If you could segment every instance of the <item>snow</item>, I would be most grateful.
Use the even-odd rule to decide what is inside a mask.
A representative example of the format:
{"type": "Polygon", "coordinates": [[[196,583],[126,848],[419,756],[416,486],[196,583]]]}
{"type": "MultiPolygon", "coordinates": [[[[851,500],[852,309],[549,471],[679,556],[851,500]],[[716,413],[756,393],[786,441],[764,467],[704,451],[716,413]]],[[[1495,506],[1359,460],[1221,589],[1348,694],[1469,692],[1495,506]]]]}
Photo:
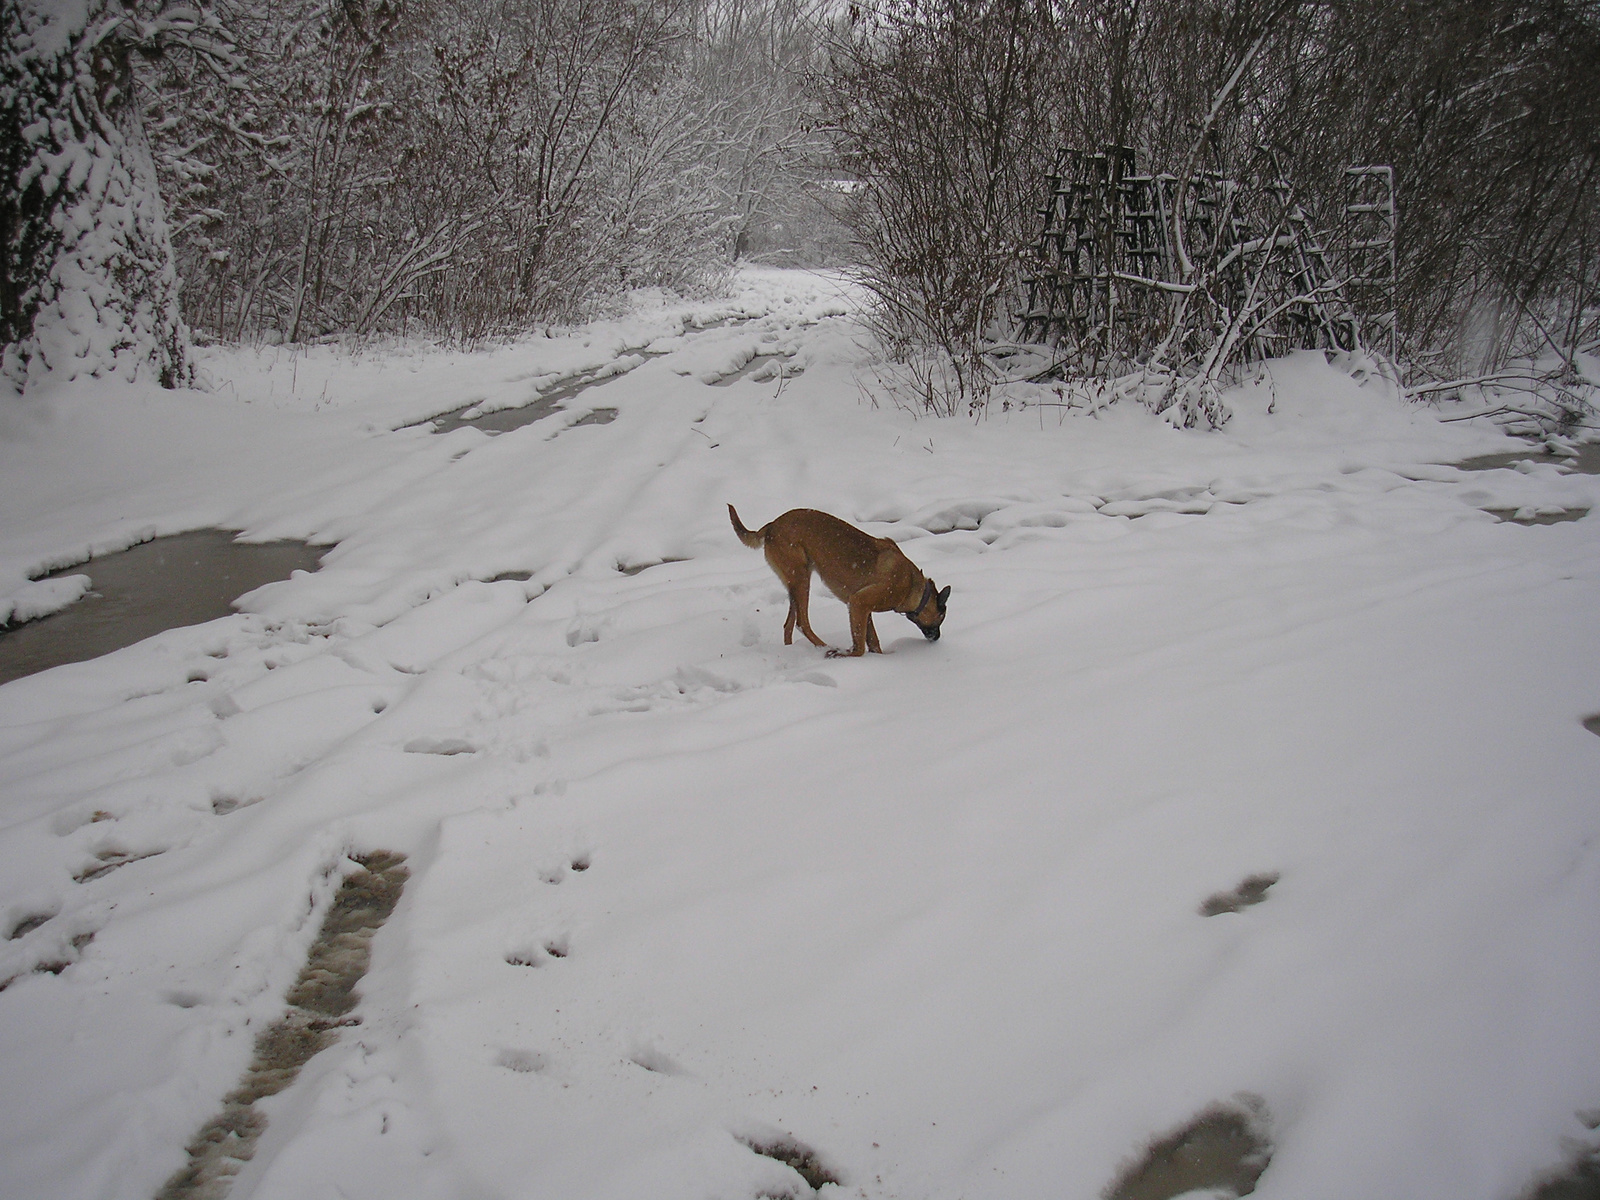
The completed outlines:
{"type": "MultiPolygon", "coordinates": [[[[797,1140],[842,1180],[821,1193],[881,1198],[1096,1196],[1150,1143],[1214,1103],[1259,1096],[1274,1149],[1257,1197],[1509,1200],[1591,1135],[1577,1114],[1600,1105],[1599,741],[1580,721],[1600,709],[1600,517],[1522,527],[1482,511],[1600,506],[1600,480],[1547,466],[1468,473],[1445,464],[1507,447],[1493,427],[1447,422],[1303,353],[1225,397],[1235,417],[1221,433],[1181,432],[1135,407],[1069,418],[1033,406],[974,421],[917,419],[878,384],[848,286],[828,275],[752,270],[720,306],[649,296],[615,319],[476,351],[207,350],[210,395],[83,378],[35,390],[0,431],[0,604],[28,599],[28,576],[152,534],[212,525],[334,544],[321,569],[250,593],[239,614],[0,686],[0,934],[0,1111],[0,1197],[150,1197],[185,1162],[184,1147],[243,1074],[256,1032],[276,1020],[353,852],[404,852],[412,875],[360,987],[360,1021],[260,1108],[269,1123],[233,1197],[729,1197],[807,1194],[799,1174],[748,1145],[797,1140]],[[727,501],[754,527],[790,507],[820,507],[897,541],[952,597],[942,640],[930,645],[893,613],[876,619],[888,655],[841,661],[780,639],[786,599],[762,559],[731,536],[727,501]],[[634,358],[561,410],[500,436],[405,426],[470,401],[501,408],[634,358]],[[793,354],[805,373],[717,388],[705,383],[768,353],[793,354]],[[1261,904],[1203,918],[1204,899],[1275,872],[1261,904]],[[617,410],[608,425],[575,424],[596,406],[617,410]]],[[[812,623],[837,645],[847,640],[845,610],[817,586],[812,623]]]]}

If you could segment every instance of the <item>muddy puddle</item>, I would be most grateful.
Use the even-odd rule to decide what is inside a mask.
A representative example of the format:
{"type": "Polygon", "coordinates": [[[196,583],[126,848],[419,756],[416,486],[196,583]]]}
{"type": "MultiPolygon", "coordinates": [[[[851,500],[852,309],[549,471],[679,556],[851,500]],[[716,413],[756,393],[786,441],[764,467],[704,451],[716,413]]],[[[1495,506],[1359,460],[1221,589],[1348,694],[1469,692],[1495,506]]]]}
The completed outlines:
{"type": "Polygon", "coordinates": [[[1240,1097],[1238,1104],[1216,1105],[1202,1112],[1190,1122],[1151,1143],[1137,1160],[1130,1163],[1103,1194],[1105,1200],[1169,1200],[1189,1194],[1236,1198],[1250,1194],[1271,1159],[1271,1148],[1263,1133],[1266,1121],[1265,1107],[1257,1097],[1240,1097]]]}
{"type": "MultiPolygon", "coordinates": [[[[1523,462],[1557,465],[1566,473],[1600,475],[1600,442],[1580,445],[1571,453],[1552,453],[1542,444],[1530,444],[1523,450],[1477,456],[1451,464],[1463,470],[1478,471],[1512,468],[1523,462]]],[[[1516,509],[1484,509],[1499,520],[1527,526],[1558,524],[1581,519],[1588,514],[1589,509],[1573,509],[1518,517],[1516,509]]]]}
{"type": "Polygon", "coordinates": [[[1568,472],[1600,476],[1600,443],[1588,443],[1578,447],[1573,453],[1549,453],[1543,445],[1531,444],[1523,450],[1475,456],[1453,464],[1463,470],[1482,471],[1513,467],[1520,462],[1549,463],[1564,467],[1568,472]]]}
{"type": "Polygon", "coordinates": [[[288,993],[286,1014],[257,1036],[252,1060],[239,1086],[224,1098],[222,1111],[204,1126],[188,1146],[189,1163],[170,1178],[155,1200],[222,1200],[238,1173],[252,1157],[268,1120],[256,1107],[257,1100],[279,1093],[293,1082],[304,1064],[337,1039],[339,1029],[361,1023],[351,1013],[360,999],[355,987],[369,967],[371,939],[394,910],[409,874],[404,854],[380,852],[354,859],[363,868],[345,878],[310,950],[306,966],[288,993]]]}
{"type": "Polygon", "coordinates": [[[1528,526],[1539,525],[1553,525],[1578,520],[1587,515],[1589,509],[1572,509],[1529,516],[1518,516],[1519,509],[1484,509],[1489,513],[1502,521],[1528,526]]]}
{"type": "Polygon", "coordinates": [[[1268,890],[1279,881],[1280,875],[1274,871],[1247,876],[1233,891],[1215,893],[1204,901],[1198,910],[1200,915],[1208,917],[1237,912],[1260,903],[1266,899],[1268,890]]]}
{"type": "Polygon", "coordinates": [[[234,541],[236,534],[223,530],[202,530],[159,538],[50,573],[45,579],[82,573],[90,577],[93,589],[80,600],[57,613],[0,631],[0,684],[59,665],[96,658],[172,628],[205,622],[233,613],[232,601],[263,584],[287,579],[294,570],[315,571],[328,546],[315,547],[296,541],[247,544],[234,541]]]}
{"type": "MultiPolygon", "coordinates": [[[[553,414],[588,389],[606,384],[636,370],[642,362],[624,371],[601,375],[581,375],[568,380],[543,393],[526,405],[483,413],[476,402],[415,423],[407,428],[431,425],[434,433],[445,433],[468,426],[493,435],[524,427],[553,414]]],[[[578,425],[604,424],[615,418],[616,408],[596,408],[573,424],[578,425]]],[[[641,350],[631,352],[645,361],[662,356],[669,352],[641,350]]]]}

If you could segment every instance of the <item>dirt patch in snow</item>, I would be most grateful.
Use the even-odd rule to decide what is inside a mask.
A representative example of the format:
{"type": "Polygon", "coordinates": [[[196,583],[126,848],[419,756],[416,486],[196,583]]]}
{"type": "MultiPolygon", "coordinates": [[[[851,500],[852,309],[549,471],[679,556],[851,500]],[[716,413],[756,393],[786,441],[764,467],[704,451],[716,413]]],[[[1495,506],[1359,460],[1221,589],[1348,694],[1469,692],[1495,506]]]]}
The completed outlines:
{"type": "Polygon", "coordinates": [[[778,1161],[794,1170],[812,1190],[818,1190],[825,1184],[840,1184],[841,1180],[838,1174],[825,1164],[816,1150],[786,1134],[774,1134],[769,1136],[755,1137],[738,1136],[739,1140],[756,1154],[778,1161]]]}
{"type": "Polygon", "coordinates": [[[364,867],[344,880],[310,950],[307,963],[287,996],[288,1009],[282,1018],[257,1036],[252,1062],[239,1086],[224,1098],[222,1111],[202,1128],[188,1146],[189,1162],[159,1191],[156,1200],[222,1200],[242,1166],[251,1160],[267,1118],[255,1108],[255,1101],[286,1089],[313,1056],[336,1040],[339,1028],[360,1023],[349,1014],[360,1000],[355,988],[369,966],[371,938],[394,910],[410,872],[401,853],[377,852],[354,859],[364,867]]]}
{"type": "Polygon", "coordinates": [[[1264,1104],[1257,1097],[1240,1097],[1236,1103],[1212,1105],[1181,1127],[1151,1142],[1140,1157],[1128,1165],[1102,1194],[1105,1200],[1172,1200],[1187,1193],[1205,1190],[1221,1196],[1241,1197],[1253,1192],[1272,1155],[1265,1133],[1266,1117],[1264,1104]]]}
{"type": "Polygon", "coordinates": [[[1280,877],[1275,871],[1247,876],[1233,891],[1216,893],[1206,899],[1199,908],[1200,915],[1208,917],[1237,912],[1246,907],[1261,903],[1265,899],[1268,889],[1279,881],[1280,877]]]}

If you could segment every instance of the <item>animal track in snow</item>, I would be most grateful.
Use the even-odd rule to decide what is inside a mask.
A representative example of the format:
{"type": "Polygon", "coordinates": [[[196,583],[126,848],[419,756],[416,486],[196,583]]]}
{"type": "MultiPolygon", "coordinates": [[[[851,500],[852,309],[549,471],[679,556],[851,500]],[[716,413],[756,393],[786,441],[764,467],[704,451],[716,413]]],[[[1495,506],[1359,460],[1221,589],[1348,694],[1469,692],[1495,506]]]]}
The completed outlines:
{"type": "Polygon", "coordinates": [[[112,847],[106,847],[96,852],[95,857],[96,861],[78,871],[74,876],[74,880],[79,883],[87,883],[128,864],[156,856],[165,852],[165,848],[139,852],[112,847]]]}
{"type": "Polygon", "coordinates": [[[19,979],[28,974],[43,974],[58,975],[80,959],[83,950],[95,939],[95,931],[89,930],[75,935],[67,942],[63,950],[47,957],[42,957],[31,966],[0,980],[0,991],[4,991],[19,979]]]}
{"type": "Polygon", "coordinates": [[[264,797],[258,796],[242,796],[227,792],[217,791],[211,796],[211,807],[214,814],[220,816],[229,814],[243,808],[252,806],[261,802],[264,797]]]}
{"type": "Polygon", "coordinates": [[[55,917],[59,912],[59,908],[48,911],[39,911],[28,914],[17,921],[6,935],[8,940],[18,940],[55,917]]]}
{"type": "Polygon", "coordinates": [[[690,560],[677,557],[666,557],[656,561],[629,565],[618,564],[616,568],[621,574],[631,577],[653,567],[690,560]]]}
{"type": "Polygon", "coordinates": [[[475,753],[477,748],[471,743],[462,738],[418,737],[407,742],[403,748],[406,753],[417,753],[447,756],[475,753]]]}
{"type": "Polygon", "coordinates": [[[780,1162],[794,1170],[814,1192],[826,1184],[843,1185],[839,1174],[825,1162],[816,1150],[786,1133],[774,1132],[760,1135],[735,1134],[735,1139],[757,1154],[780,1162]]]}
{"type": "Polygon", "coordinates": [[[509,1048],[501,1051],[495,1059],[496,1065],[518,1073],[540,1073],[546,1071],[549,1066],[548,1060],[544,1055],[532,1050],[509,1048]]]}
{"type": "Polygon", "coordinates": [[[627,1060],[651,1073],[666,1075],[683,1075],[688,1073],[685,1068],[670,1056],[653,1045],[645,1044],[634,1047],[627,1060]]]}
{"type": "Polygon", "coordinates": [[[570,939],[564,934],[546,938],[541,941],[525,944],[506,953],[505,960],[508,965],[536,968],[551,960],[565,959],[571,954],[570,939]]]}

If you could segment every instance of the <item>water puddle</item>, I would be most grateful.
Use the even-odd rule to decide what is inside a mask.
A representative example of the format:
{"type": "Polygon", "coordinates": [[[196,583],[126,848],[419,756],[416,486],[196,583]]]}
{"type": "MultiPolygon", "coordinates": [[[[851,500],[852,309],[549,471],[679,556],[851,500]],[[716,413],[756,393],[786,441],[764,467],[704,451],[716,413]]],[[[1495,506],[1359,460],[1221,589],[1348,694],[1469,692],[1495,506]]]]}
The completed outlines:
{"type": "MultiPolygon", "coordinates": [[[[1586,443],[1569,452],[1551,452],[1544,445],[1531,444],[1524,450],[1482,455],[1466,459],[1452,465],[1466,471],[1483,471],[1512,468],[1524,462],[1538,464],[1546,463],[1558,466],[1564,473],[1600,475],[1600,443],[1586,443]]],[[[1589,513],[1587,507],[1559,511],[1521,515],[1521,509],[1484,509],[1499,520],[1527,526],[1557,524],[1581,519],[1589,513]]]]}
{"type": "Polygon", "coordinates": [[[1208,917],[1238,912],[1245,908],[1258,904],[1265,900],[1267,891],[1281,878],[1275,871],[1248,876],[1232,892],[1219,892],[1207,898],[1199,908],[1200,915],[1208,917]]]}
{"type": "Polygon", "coordinates": [[[48,574],[45,579],[81,573],[91,577],[93,590],[63,611],[0,631],[0,684],[63,664],[93,659],[169,629],[208,621],[234,613],[232,601],[263,584],[287,579],[294,570],[314,571],[329,546],[315,547],[296,541],[249,544],[234,541],[235,533],[223,530],[200,530],[157,539],[48,574]]]}
{"type": "MultiPolygon", "coordinates": [[[[626,370],[603,374],[597,373],[576,376],[542,393],[526,405],[483,413],[476,402],[412,424],[409,428],[431,424],[433,433],[445,433],[468,426],[493,435],[524,427],[553,414],[589,388],[600,386],[629,374],[650,359],[660,357],[671,351],[638,350],[629,352],[642,360],[626,370]]],[[[576,421],[573,425],[604,424],[615,418],[615,408],[598,408],[576,421]]]]}
{"type": "Polygon", "coordinates": [[[520,407],[501,409],[486,413],[482,413],[477,402],[416,423],[417,426],[431,424],[435,433],[447,433],[463,427],[470,426],[492,435],[523,427],[553,414],[559,405],[560,399],[553,390],[520,407]]]}
{"type": "Polygon", "coordinates": [[[1550,453],[1543,445],[1529,445],[1526,450],[1490,454],[1472,457],[1453,464],[1462,470],[1483,471],[1513,467],[1520,462],[1549,463],[1561,466],[1569,473],[1600,475],[1600,443],[1587,443],[1579,446],[1571,453],[1550,453]]]}
{"type": "Polygon", "coordinates": [[[1128,1166],[1104,1194],[1105,1200],[1172,1200],[1185,1194],[1204,1192],[1208,1200],[1249,1195],[1271,1159],[1271,1149],[1264,1132],[1266,1121],[1265,1107],[1257,1097],[1240,1097],[1237,1104],[1212,1106],[1180,1128],[1152,1142],[1139,1159],[1128,1166]]]}
{"type": "Polygon", "coordinates": [[[1503,521],[1527,526],[1540,525],[1551,525],[1578,520],[1586,516],[1589,510],[1584,508],[1547,513],[1542,513],[1529,516],[1517,516],[1521,509],[1487,509],[1483,510],[1503,521]]]}
{"type": "Polygon", "coordinates": [[[380,852],[353,858],[364,868],[345,878],[311,948],[306,965],[288,994],[286,1014],[256,1038],[253,1059],[240,1085],[224,1098],[222,1111],[201,1129],[187,1148],[190,1162],[167,1181],[155,1200],[222,1200],[236,1175],[251,1158],[267,1122],[255,1102],[288,1088],[308,1060],[338,1039],[338,1029],[359,1024],[361,1019],[349,1015],[360,999],[355,987],[369,967],[371,938],[392,913],[410,873],[400,853],[380,852]]]}

